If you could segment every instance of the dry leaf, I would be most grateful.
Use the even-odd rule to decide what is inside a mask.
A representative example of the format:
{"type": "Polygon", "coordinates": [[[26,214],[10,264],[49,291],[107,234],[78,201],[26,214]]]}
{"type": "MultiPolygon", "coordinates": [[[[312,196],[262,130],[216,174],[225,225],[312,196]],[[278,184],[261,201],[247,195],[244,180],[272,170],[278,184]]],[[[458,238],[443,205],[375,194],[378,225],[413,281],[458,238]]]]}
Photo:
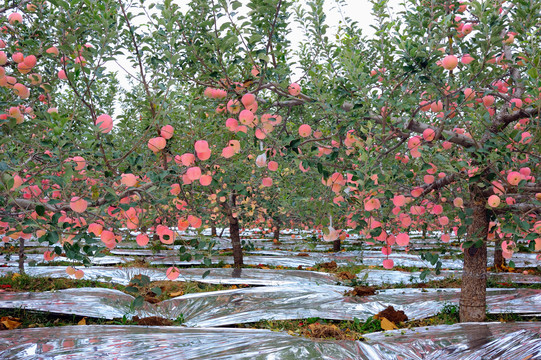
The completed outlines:
{"type": "Polygon", "coordinates": [[[181,290],[177,292],[174,292],[170,293],[171,298],[172,297],[175,297],[183,295],[183,291],[181,290]]]}
{"type": "Polygon", "coordinates": [[[18,328],[21,324],[22,323],[16,320],[21,320],[17,318],[7,317],[3,317],[1,318],[0,319],[0,323],[4,325],[6,329],[8,329],[9,330],[18,328]]]}
{"type": "Polygon", "coordinates": [[[391,330],[398,329],[396,325],[395,324],[384,317],[382,317],[381,320],[381,328],[384,330],[391,330]]]}
{"type": "Polygon", "coordinates": [[[86,317],[84,317],[84,318],[80,320],[77,324],[78,325],[87,325],[86,321],[86,317]]]}
{"type": "Polygon", "coordinates": [[[14,273],[12,276],[12,280],[17,279],[15,278],[22,276],[18,273],[14,273]]]}

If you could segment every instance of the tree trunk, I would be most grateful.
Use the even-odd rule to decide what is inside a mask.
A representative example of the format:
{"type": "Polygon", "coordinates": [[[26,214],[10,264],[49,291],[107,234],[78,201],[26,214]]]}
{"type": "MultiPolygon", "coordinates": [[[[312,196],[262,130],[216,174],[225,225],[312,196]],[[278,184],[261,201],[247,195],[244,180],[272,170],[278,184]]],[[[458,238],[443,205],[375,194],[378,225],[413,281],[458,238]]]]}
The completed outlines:
{"type": "Polygon", "coordinates": [[[280,225],[276,222],[273,223],[275,224],[274,226],[273,239],[277,241],[279,241],[280,231],[280,225]]]}
{"type": "Polygon", "coordinates": [[[213,237],[217,236],[217,230],[215,225],[212,225],[211,228],[211,236],[213,236],[213,237]]]}
{"type": "Polygon", "coordinates": [[[225,213],[229,222],[230,236],[231,241],[233,250],[234,266],[236,268],[240,268],[243,264],[243,253],[241,244],[240,235],[239,223],[238,218],[233,215],[235,215],[236,199],[237,194],[233,193],[230,196],[229,202],[226,201],[221,203],[225,211],[225,213]]]}
{"type": "Polygon", "coordinates": [[[240,268],[243,264],[243,255],[240,238],[239,224],[238,219],[229,214],[230,230],[230,235],[233,249],[234,265],[235,268],[240,268]]]}
{"type": "Polygon", "coordinates": [[[25,258],[24,245],[25,241],[24,238],[19,238],[19,248],[18,255],[19,257],[18,262],[19,272],[21,275],[25,273],[24,264],[25,258]]]}
{"type": "Polygon", "coordinates": [[[333,241],[333,250],[334,252],[338,252],[341,251],[341,240],[339,239],[333,241]]]}
{"type": "Polygon", "coordinates": [[[464,249],[464,265],[462,279],[462,286],[460,300],[460,308],[459,313],[461,322],[480,322],[485,320],[486,316],[486,292],[487,272],[486,268],[487,264],[487,247],[486,242],[489,224],[487,211],[485,208],[486,200],[476,189],[472,189],[472,223],[468,226],[467,236],[468,240],[475,242],[482,239],[482,245],[479,247],[472,246],[468,249],[464,249]]]}
{"type": "Polygon", "coordinates": [[[500,240],[496,241],[495,245],[494,258],[494,267],[496,272],[503,270],[503,266],[505,266],[505,260],[503,256],[503,252],[501,246],[502,241],[500,240]]]}

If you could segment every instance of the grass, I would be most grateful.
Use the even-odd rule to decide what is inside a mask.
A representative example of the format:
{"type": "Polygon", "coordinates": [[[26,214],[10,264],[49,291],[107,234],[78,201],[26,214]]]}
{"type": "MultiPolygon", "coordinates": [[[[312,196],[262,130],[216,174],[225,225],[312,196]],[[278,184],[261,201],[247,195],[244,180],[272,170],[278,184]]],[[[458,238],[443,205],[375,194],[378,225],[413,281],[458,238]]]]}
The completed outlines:
{"type": "Polygon", "coordinates": [[[236,326],[242,328],[265,329],[273,331],[284,331],[292,335],[330,339],[341,340],[345,339],[350,340],[363,340],[362,335],[368,333],[382,331],[379,320],[370,317],[367,321],[363,322],[356,318],[351,321],[345,321],[329,320],[316,317],[297,320],[263,320],[252,323],[239,324],[236,326]]]}
{"type": "Polygon", "coordinates": [[[85,280],[83,279],[79,280],[64,278],[34,277],[26,275],[20,275],[8,275],[0,277],[0,284],[10,288],[14,291],[29,292],[40,292],[58,290],[72,288],[92,287],[99,288],[105,288],[123,290],[125,286],[101,282],[93,280],[85,280]]]}
{"type": "Polygon", "coordinates": [[[33,277],[26,275],[8,275],[0,277],[0,286],[18,292],[41,292],[84,287],[102,288],[115,289],[131,295],[142,295],[147,297],[147,300],[157,302],[169,299],[178,296],[186,294],[217,291],[247,287],[247,285],[233,285],[211,284],[196,282],[164,281],[156,281],[147,283],[143,286],[137,286],[138,293],[131,292],[126,290],[126,286],[119,284],[82,279],[78,280],[65,278],[33,277]],[[161,289],[161,294],[158,296],[151,291],[156,287],[161,289]]]}
{"type": "Polygon", "coordinates": [[[76,315],[69,315],[55,314],[47,312],[27,310],[25,309],[0,309],[0,317],[9,317],[14,320],[21,323],[18,328],[54,327],[63,326],[76,325],[84,319],[85,325],[135,325],[135,322],[125,319],[121,319],[109,320],[84,317],[76,315]]]}
{"type": "MultiPolygon", "coordinates": [[[[17,309],[0,309],[0,318],[7,318],[20,324],[17,328],[59,327],[61,326],[84,325],[148,325],[148,323],[141,324],[136,318],[130,320],[126,317],[113,319],[113,320],[85,317],[77,315],[73,315],[55,314],[48,312],[29,310],[19,308],[17,309]]],[[[183,315],[172,321],[167,321],[167,325],[180,326],[183,322],[183,315]]],[[[0,332],[3,328],[3,324],[0,324],[0,332]]],[[[162,326],[166,324],[154,324],[162,326]]]]}
{"type": "MultiPolygon", "coordinates": [[[[322,337],[326,339],[338,339],[361,340],[364,334],[383,331],[380,320],[370,317],[365,321],[361,321],[355,317],[353,321],[345,321],[329,320],[318,318],[309,318],[297,320],[263,320],[258,322],[242,324],[236,326],[242,328],[267,329],[273,331],[284,331],[292,335],[311,337],[322,337]],[[319,326],[334,327],[340,331],[323,333],[324,336],[316,336],[322,333],[313,325],[319,326]]],[[[440,325],[450,325],[459,323],[459,309],[457,305],[450,304],[446,304],[439,313],[434,316],[424,319],[395,324],[400,329],[440,325]]],[[[506,313],[508,314],[487,314],[486,322],[508,322],[531,321],[537,321],[537,318],[527,317],[516,314],[506,313]]]]}

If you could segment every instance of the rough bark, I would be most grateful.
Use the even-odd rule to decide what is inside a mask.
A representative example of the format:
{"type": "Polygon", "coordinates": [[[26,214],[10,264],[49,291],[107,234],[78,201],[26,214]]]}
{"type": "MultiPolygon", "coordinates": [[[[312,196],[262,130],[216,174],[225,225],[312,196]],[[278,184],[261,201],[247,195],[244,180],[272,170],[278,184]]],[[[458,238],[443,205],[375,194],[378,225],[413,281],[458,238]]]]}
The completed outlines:
{"type": "Polygon", "coordinates": [[[460,300],[460,309],[459,313],[461,322],[480,322],[485,320],[486,312],[487,250],[486,238],[487,240],[489,222],[487,211],[485,208],[486,200],[484,197],[478,195],[478,191],[473,188],[472,195],[472,202],[471,207],[473,211],[471,224],[468,228],[467,235],[468,240],[475,242],[482,239],[480,247],[472,246],[464,251],[464,266],[462,278],[462,286],[460,300]]]}
{"type": "Polygon", "coordinates": [[[495,243],[494,260],[494,266],[496,273],[504,268],[502,267],[506,265],[505,260],[503,256],[503,252],[501,246],[501,240],[495,243]]]}
{"type": "Polygon", "coordinates": [[[241,244],[240,235],[239,223],[238,218],[234,215],[234,211],[236,204],[236,194],[232,193],[230,196],[229,203],[225,202],[221,203],[225,210],[229,222],[230,236],[231,241],[233,250],[234,266],[236,268],[240,268],[243,264],[243,253],[241,244]]]}
{"type": "Polygon", "coordinates": [[[279,241],[280,233],[280,225],[276,222],[273,223],[275,224],[274,226],[273,239],[277,241],[279,241]]]}
{"type": "Polygon", "coordinates": [[[243,255],[240,238],[239,224],[238,219],[230,215],[228,217],[230,225],[230,236],[232,244],[233,249],[234,267],[239,269],[243,264],[243,255]]]}
{"type": "Polygon", "coordinates": [[[18,254],[19,258],[18,261],[19,272],[20,274],[24,274],[25,272],[24,266],[25,254],[24,250],[25,244],[24,246],[25,241],[24,238],[20,238],[19,241],[19,249],[18,254]]]}
{"type": "Polygon", "coordinates": [[[341,251],[341,240],[339,239],[333,241],[333,250],[334,252],[338,252],[341,251]]]}
{"type": "Polygon", "coordinates": [[[213,237],[217,236],[217,231],[216,226],[212,225],[214,226],[211,226],[211,236],[213,236],[213,237]]]}

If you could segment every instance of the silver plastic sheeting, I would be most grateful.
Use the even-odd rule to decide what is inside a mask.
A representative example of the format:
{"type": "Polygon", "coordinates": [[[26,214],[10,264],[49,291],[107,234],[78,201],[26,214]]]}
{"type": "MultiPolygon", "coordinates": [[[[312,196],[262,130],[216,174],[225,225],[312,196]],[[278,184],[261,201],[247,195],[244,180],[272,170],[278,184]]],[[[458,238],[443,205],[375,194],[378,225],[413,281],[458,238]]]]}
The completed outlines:
{"type": "Polygon", "coordinates": [[[129,313],[131,303],[135,298],[117,290],[100,288],[73,288],[50,292],[6,292],[0,293],[0,308],[11,309],[24,308],[24,309],[48,312],[53,313],[75,315],[109,319],[120,318],[129,313]]]}
{"type": "Polygon", "coordinates": [[[0,358],[11,359],[41,359],[45,358],[64,359],[173,359],[196,360],[221,359],[255,359],[294,360],[331,359],[394,360],[398,359],[419,360],[423,359],[440,360],[482,360],[496,359],[507,360],[528,359],[533,360],[541,358],[540,326],[536,323],[466,323],[369,334],[365,336],[368,341],[334,341],[309,339],[266,330],[219,328],[201,328],[122,326],[69,326],[52,329],[48,328],[21,329],[0,332],[0,358]]]}
{"type": "Polygon", "coordinates": [[[195,329],[175,327],[110,326],[67,326],[53,329],[31,329],[4,331],[0,333],[0,359],[34,359],[53,358],[58,360],[77,359],[123,359],[127,360],[150,359],[215,360],[232,359],[258,360],[271,359],[277,360],[318,359],[371,359],[359,354],[363,353],[359,346],[360,342],[350,341],[333,342],[329,341],[319,341],[266,330],[242,329],[195,329]]]}
{"type": "Polygon", "coordinates": [[[456,277],[460,278],[461,274],[460,272],[442,272],[439,276],[432,273],[426,276],[425,280],[420,280],[421,272],[408,272],[385,270],[368,269],[366,270],[361,270],[357,275],[357,279],[365,281],[369,285],[377,285],[390,284],[394,285],[399,284],[412,284],[421,283],[434,280],[442,280],[447,278],[456,277]]]}
{"type": "Polygon", "coordinates": [[[541,283],[541,276],[517,273],[489,273],[488,278],[502,283],[507,283],[512,282],[510,283],[525,284],[532,284],[541,283]]]}
{"type": "MultiPolygon", "coordinates": [[[[292,256],[288,257],[284,256],[244,256],[243,261],[245,265],[265,265],[291,267],[312,267],[321,262],[321,259],[317,259],[306,257],[298,257],[292,256]]],[[[185,261],[179,261],[177,257],[156,257],[152,260],[150,260],[150,264],[155,265],[171,265],[175,264],[184,266],[189,265],[199,265],[203,262],[199,260],[185,261]]],[[[229,256],[214,256],[216,257],[211,257],[212,263],[217,263],[222,262],[226,264],[233,264],[234,262],[233,257],[229,256]]],[[[340,261],[340,264],[346,265],[348,261],[340,261]]]]}
{"type": "MultiPolygon", "coordinates": [[[[332,260],[339,261],[347,261],[365,265],[370,265],[381,266],[383,260],[388,258],[380,252],[372,251],[349,251],[347,252],[342,252],[332,255],[332,260]]],[[[401,252],[395,252],[388,256],[394,261],[395,266],[415,267],[424,268],[432,268],[434,267],[427,261],[422,260],[420,255],[416,254],[409,254],[401,252]]],[[[463,261],[459,259],[440,259],[443,269],[461,269],[463,266],[463,261]]]]}
{"type": "MultiPolygon", "coordinates": [[[[513,256],[506,262],[512,261],[517,268],[531,267],[535,267],[541,265],[541,261],[539,261],[535,258],[540,254],[536,253],[514,253],[513,256]]],[[[494,255],[494,251],[489,249],[487,257],[488,259],[489,266],[493,266],[494,255]]]]}
{"type": "MultiPolygon", "coordinates": [[[[321,263],[334,261],[340,266],[345,266],[349,264],[358,264],[380,266],[386,257],[381,254],[377,255],[366,255],[362,257],[358,256],[354,251],[349,253],[308,253],[309,256],[299,256],[289,253],[286,255],[275,256],[269,255],[245,255],[243,260],[245,265],[263,265],[293,267],[312,267],[321,263]]],[[[423,261],[419,255],[407,254],[394,254],[389,258],[393,259],[396,266],[427,268],[433,268],[428,261],[423,261]]],[[[202,261],[197,260],[187,261],[179,261],[177,256],[155,256],[147,259],[152,265],[171,265],[175,264],[184,266],[202,264],[202,261]]],[[[462,260],[442,259],[442,268],[453,269],[460,269],[464,266],[462,260]]],[[[227,264],[233,264],[233,258],[230,256],[215,256],[210,258],[214,264],[220,262],[227,264]]]]}
{"type": "Polygon", "coordinates": [[[216,284],[243,284],[272,286],[296,284],[331,285],[336,284],[338,280],[334,275],[322,272],[298,270],[260,269],[233,269],[235,268],[223,269],[218,268],[214,269],[194,268],[192,269],[179,269],[182,277],[189,281],[195,281],[216,284]],[[202,276],[206,271],[211,271],[204,279],[202,276]]]}
{"type": "MultiPolygon", "coordinates": [[[[313,271],[258,269],[210,268],[179,268],[180,276],[174,281],[195,281],[213,284],[238,284],[274,286],[300,283],[305,284],[321,285],[325,284],[329,285],[336,284],[338,280],[331,274],[313,271]],[[211,271],[204,279],[203,274],[207,271],[211,271]]],[[[89,267],[84,269],[84,279],[128,285],[133,277],[137,275],[147,275],[151,281],[159,281],[166,280],[166,269],[144,268],[122,268],[100,267],[89,267]]],[[[28,267],[25,272],[32,277],[73,278],[66,273],[66,267],[58,266],[47,266],[45,267],[28,267]]],[[[0,268],[0,276],[16,270],[12,268],[0,268]]]]}
{"type": "MultiPolygon", "coordinates": [[[[360,271],[357,275],[357,279],[366,281],[368,285],[380,285],[387,284],[391,285],[404,284],[414,284],[437,280],[451,279],[453,278],[460,279],[462,275],[462,272],[457,270],[441,271],[439,275],[432,273],[428,274],[424,280],[420,279],[421,272],[411,272],[387,270],[368,269],[360,271]]],[[[532,284],[541,283],[541,276],[533,275],[529,275],[518,273],[488,273],[488,279],[503,283],[532,284]]]]}
{"type": "MultiPolygon", "coordinates": [[[[322,286],[314,288],[297,287],[270,287],[251,289],[230,290],[216,293],[192,294],[163,302],[164,316],[169,314],[164,306],[174,303],[173,309],[185,308],[181,312],[188,315],[188,326],[221,326],[229,324],[267,319],[277,320],[316,317],[339,320],[351,320],[355,317],[364,320],[391,305],[398,309],[405,311],[410,319],[416,319],[428,317],[437,314],[445,304],[457,304],[460,293],[458,289],[429,290],[419,289],[398,289],[381,291],[377,295],[360,298],[342,296],[344,290],[349,288],[334,286],[322,286]],[[198,313],[193,312],[194,307],[198,313]]],[[[493,289],[488,291],[487,301],[489,312],[494,313],[539,313],[541,309],[541,291],[524,289],[514,290],[505,290],[493,289]]],[[[174,311],[170,314],[176,315],[174,311]]]]}
{"type": "MultiPolygon", "coordinates": [[[[351,288],[341,286],[296,284],[285,286],[272,286],[189,294],[161,302],[155,305],[147,303],[134,313],[129,313],[129,308],[134,297],[115,290],[86,288],[61,290],[55,292],[33,293],[0,293],[0,308],[18,308],[111,319],[126,315],[153,316],[175,319],[182,315],[187,326],[194,327],[220,326],[269,320],[301,319],[311,317],[338,320],[353,320],[355,317],[363,321],[391,305],[398,310],[403,310],[410,319],[419,319],[435,315],[447,304],[458,304],[460,292],[458,289],[395,289],[380,291],[377,295],[364,297],[344,297],[343,293],[351,288]]],[[[523,289],[487,289],[487,304],[489,313],[508,313],[537,314],[541,313],[541,290],[523,289]]]]}
{"type": "Polygon", "coordinates": [[[512,360],[525,359],[541,359],[541,323],[535,322],[520,322],[516,323],[466,323],[451,325],[444,325],[403,330],[399,330],[369,334],[365,336],[375,359],[404,359],[419,360],[423,359],[440,360],[474,360],[505,359],[512,360]]]}

